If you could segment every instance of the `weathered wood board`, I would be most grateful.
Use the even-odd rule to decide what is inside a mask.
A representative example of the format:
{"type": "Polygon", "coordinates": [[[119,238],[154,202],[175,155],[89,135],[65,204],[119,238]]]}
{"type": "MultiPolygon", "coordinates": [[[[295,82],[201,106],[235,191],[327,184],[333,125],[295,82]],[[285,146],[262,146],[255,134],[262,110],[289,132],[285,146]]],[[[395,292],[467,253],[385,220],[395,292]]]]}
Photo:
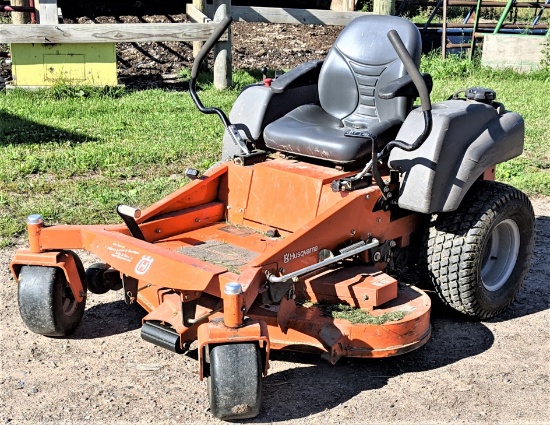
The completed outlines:
{"type": "Polygon", "coordinates": [[[207,39],[212,33],[217,24],[213,23],[133,23],[129,24],[97,24],[81,25],[69,24],[47,25],[0,25],[0,43],[94,43],[117,42],[153,42],[172,41],[187,42],[207,39]]]}
{"type": "MultiPolygon", "coordinates": [[[[268,23],[293,24],[339,25],[344,26],[348,24],[352,20],[360,16],[372,13],[364,12],[340,12],[327,10],[313,9],[275,8],[265,7],[238,6],[231,6],[231,15],[235,21],[257,22],[268,23]]],[[[213,10],[212,5],[207,5],[206,9],[208,16],[212,16],[213,10]]]]}

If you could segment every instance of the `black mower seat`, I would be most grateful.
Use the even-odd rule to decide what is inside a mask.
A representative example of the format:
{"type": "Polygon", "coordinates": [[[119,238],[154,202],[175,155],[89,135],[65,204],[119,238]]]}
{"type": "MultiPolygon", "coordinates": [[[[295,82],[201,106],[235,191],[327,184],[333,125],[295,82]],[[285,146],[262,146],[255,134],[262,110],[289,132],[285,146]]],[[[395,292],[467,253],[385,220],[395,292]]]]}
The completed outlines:
{"type": "Polygon", "coordinates": [[[378,91],[390,83],[406,74],[405,69],[387,38],[387,34],[392,28],[397,31],[417,65],[420,63],[421,45],[420,33],[414,24],[407,20],[393,16],[370,15],[354,19],[340,34],[327,56],[321,69],[318,83],[319,105],[311,104],[301,106],[268,125],[263,132],[266,147],[278,151],[327,160],[337,163],[346,163],[362,159],[371,154],[371,139],[344,136],[347,131],[354,130],[366,131],[377,136],[379,148],[394,138],[412,106],[412,98],[398,97],[391,99],[381,99],[377,97],[378,91]]]}

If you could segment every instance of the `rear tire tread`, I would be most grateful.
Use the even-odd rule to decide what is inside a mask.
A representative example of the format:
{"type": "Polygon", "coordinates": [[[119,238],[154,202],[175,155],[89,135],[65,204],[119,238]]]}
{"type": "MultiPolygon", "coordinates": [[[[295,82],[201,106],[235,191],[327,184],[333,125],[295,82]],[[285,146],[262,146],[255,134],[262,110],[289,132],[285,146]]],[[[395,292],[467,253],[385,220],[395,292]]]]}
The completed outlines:
{"type": "Polygon", "coordinates": [[[480,253],[479,248],[500,210],[512,201],[528,207],[530,215],[534,217],[533,209],[527,196],[520,191],[510,186],[496,182],[480,181],[474,186],[457,211],[439,214],[430,224],[427,234],[427,252],[425,265],[437,292],[443,303],[460,312],[478,319],[485,319],[498,315],[512,303],[529,269],[534,239],[534,229],[530,230],[532,235],[528,238],[527,255],[524,259],[518,257],[518,262],[523,262],[515,267],[522,267],[520,282],[513,296],[504,304],[495,310],[489,311],[480,304],[473,281],[478,281],[477,270],[480,253]]]}

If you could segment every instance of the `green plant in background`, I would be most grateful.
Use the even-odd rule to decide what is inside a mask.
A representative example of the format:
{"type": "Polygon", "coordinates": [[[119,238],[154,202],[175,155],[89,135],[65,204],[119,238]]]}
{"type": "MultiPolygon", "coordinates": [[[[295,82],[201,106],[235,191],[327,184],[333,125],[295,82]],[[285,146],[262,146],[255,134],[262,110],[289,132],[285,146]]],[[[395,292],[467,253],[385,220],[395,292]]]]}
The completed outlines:
{"type": "MultiPolygon", "coordinates": [[[[260,70],[238,69],[234,71],[232,77],[233,83],[231,90],[241,91],[245,86],[257,83],[262,80],[262,74],[260,70]]],[[[212,88],[213,72],[211,71],[201,71],[198,76],[197,81],[199,88],[204,89],[212,88]]],[[[179,72],[179,78],[184,81],[188,81],[191,77],[191,70],[184,68],[179,72]]],[[[269,76],[272,76],[273,72],[271,70],[269,76]]]]}
{"type": "Polygon", "coordinates": [[[118,98],[124,95],[127,90],[123,87],[114,87],[108,86],[102,87],[80,86],[74,86],[61,81],[60,81],[47,89],[42,90],[42,95],[46,98],[54,99],[58,100],[78,98],[118,98]]]}
{"type": "Polygon", "coordinates": [[[448,55],[446,59],[442,59],[441,49],[437,49],[422,57],[421,66],[421,72],[425,72],[430,74],[434,81],[439,80],[453,78],[465,78],[473,76],[479,69],[480,60],[479,55],[475,55],[472,61],[469,60],[466,54],[462,54],[448,55]]]}
{"type": "MultiPolygon", "coordinates": [[[[434,3],[426,2],[421,4],[409,4],[400,15],[416,23],[425,23],[434,10],[434,3]]],[[[531,23],[533,19],[533,10],[527,7],[519,8],[512,8],[505,18],[505,22],[531,23]]],[[[461,7],[453,6],[447,8],[447,22],[462,23],[467,15],[470,11],[471,7],[461,7]]],[[[495,23],[499,20],[504,10],[504,7],[488,7],[484,5],[481,9],[480,18],[484,21],[491,21],[495,23]]],[[[436,14],[433,18],[432,23],[442,23],[442,14],[443,8],[439,7],[436,14]]],[[[543,13],[539,23],[546,23],[550,22],[550,16],[547,12],[543,13]]]]}
{"type": "Polygon", "coordinates": [[[550,40],[549,36],[550,32],[548,32],[547,35],[546,39],[546,43],[542,51],[543,56],[540,63],[542,70],[550,70],[550,40]]]}
{"type": "Polygon", "coordinates": [[[372,12],[373,10],[374,0],[360,0],[356,2],[356,4],[355,9],[362,12],[372,12]]]}

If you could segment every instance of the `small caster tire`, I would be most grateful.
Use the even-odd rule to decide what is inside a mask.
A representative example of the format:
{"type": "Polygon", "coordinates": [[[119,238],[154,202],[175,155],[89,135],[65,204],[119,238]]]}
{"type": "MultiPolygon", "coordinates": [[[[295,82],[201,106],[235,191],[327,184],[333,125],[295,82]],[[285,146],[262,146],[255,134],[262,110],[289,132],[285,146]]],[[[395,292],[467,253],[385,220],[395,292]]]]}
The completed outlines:
{"type": "Polygon", "coordinates": [[[211,411],[214,416],[223,420],[238,420],[256,417],[260,413],[262,389],[262,357],[258,345],[254,343],[237,343],[233,344],[215,345],[209,352],[210,366],[210,374],[208,378],[208,391],[211,411]]]}
{"type": "Polygon", "coordinates": [[[109,291],[109,288],[105,285],[104,276],[105,272],[109,269],[109,266],[103,263],[93,263],[86,271],[86,275],[88,286],[88,290],[94,294],[103,294],[109,291]]]}
{"type": "MultiPolygon", "coordinates": [[[[75,331],[81,320],[85,309],[86,297],[79,303],[74,297],[62,269],[53,267],[31,266],[23,266],[20,272],[18,290],[18,301],[21,318],[27,327],[33,332],[41,335],[54,337],[70,335],[75,331]]],[[[86,291],[86,282],[83,278],[83,283],[84,294],[86,291]]]]}

